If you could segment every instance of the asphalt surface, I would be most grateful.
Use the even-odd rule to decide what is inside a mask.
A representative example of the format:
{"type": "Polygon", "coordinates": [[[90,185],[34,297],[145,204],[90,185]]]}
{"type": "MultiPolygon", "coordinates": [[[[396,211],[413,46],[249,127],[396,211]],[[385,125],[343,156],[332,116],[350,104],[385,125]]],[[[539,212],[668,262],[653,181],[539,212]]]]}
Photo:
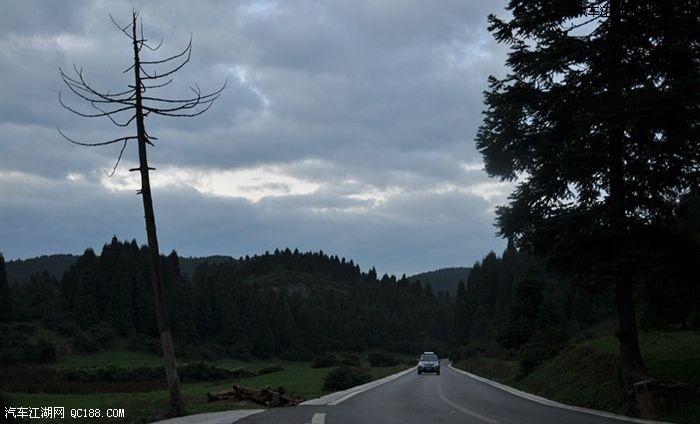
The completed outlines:
{"type": "Polygon", "coordinates": [[[463,423],[496,424],[535,424],[550,423],[573,424],[619,424],[632,421],[603,417],[541,404],[512,394],[464,375],[443,364],[441,375],[425,374],[419,375],[414,371],[358,394],[336,405],[303,405],[296,407],[272,409],[236,421],[242,424],[260,424],[264,423],[287,424],[431,424],[463,423]]]}

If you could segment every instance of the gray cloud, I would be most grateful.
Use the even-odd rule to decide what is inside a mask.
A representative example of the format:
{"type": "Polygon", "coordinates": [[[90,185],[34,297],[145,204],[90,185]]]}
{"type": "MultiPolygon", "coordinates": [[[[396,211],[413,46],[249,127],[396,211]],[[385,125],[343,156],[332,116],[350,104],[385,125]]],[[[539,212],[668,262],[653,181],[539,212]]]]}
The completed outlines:
{"type": "MultiPolygon", "coordinates": [[[[193,33],[193,59],[161,95],[181,97],[193,82],[210,91],[228,79],[228,88],[209,113],[194,119],[147,119],[150,133],[160,138],[150,155],[153,166],[173,181],[155,188],[158,226],[165,248],[193,255],[216,253],[242,255],[289,246],[337,253],[384,272],[416,272],[443,266],[471,264],[490,250],[504,247],[492,226],[494,204],[505,201],[503,192],[485,193],[473,187],[492,181],[473,167],[481,161],[472,141],[481,119],[482,95],[489,73],[502,73],[505,52],[486,31],[486,14],[503,10],[503,2],[424,1],[266,1],[215,2],[115,1],[90,2],[2,2],[0,44],[0,176],[0,249],[9,258],[83,249],[107,241],[111,236],[144,239],[138,198],[119,184],[130,176],[124,165],[111,181],[103,173],[113,165],[119,148],[81,149],[60,138],[55,126],[84,141],[108,139],[122,133],[108,122],[76,117],[58,106],[57,91],[62,89],[57,69],[80,65],[92,84],[116,91],[130,83],[130,74],[121,74],[131,59],[129,41],[112,26],[107,14],[127,23],[133,7],[141,11],[147,36],[156,43],[163,38],[162,56],[180,51],[193,33]],[[246,198],[246,190],[274,194],[246,198]],[[226,181],[232,175],[243,175],[251,181],[226,181]]],[[[137,161],[133,147],[125,154],[125,164],[137,161]]]]}

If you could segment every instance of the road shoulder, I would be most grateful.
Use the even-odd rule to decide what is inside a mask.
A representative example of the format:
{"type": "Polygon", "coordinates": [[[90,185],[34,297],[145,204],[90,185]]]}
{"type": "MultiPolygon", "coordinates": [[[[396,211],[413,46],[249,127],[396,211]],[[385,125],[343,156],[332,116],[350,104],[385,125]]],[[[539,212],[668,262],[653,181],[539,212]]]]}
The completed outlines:
{"type": "Polygon", "coordinates": [[[381,379],[372,381],[368,383],[341,391],[332,393],[321,397],[303,402],[301,405],[310,405],[314,406],[331,405],[336,405],[356,395],[389,382],[411,372],[415,372],[416,368],[415,366],[388,376],[381,379]]]}
{"type": "Polygon", "coordinates": [[[265,409],[250,409],[248,410],[236,410],[198,414],[197,414],[165,420],[152,423],[153,424],[231,424],[249,416],[255,414],[265,411],[265,409]]]}
{"type": "Polygon", "coordinates": [[[554,401],[546,398],[522,391],[506,385],[468,372],[454,367],[451,362],[448,367],[457,372],[467,376],[473,379],[497,388],[519,397],[548,406],[594,415],[602,417],[643,424],[672,424],[672,423],[635,418],[587,408],[569,405],[554,401]]]}

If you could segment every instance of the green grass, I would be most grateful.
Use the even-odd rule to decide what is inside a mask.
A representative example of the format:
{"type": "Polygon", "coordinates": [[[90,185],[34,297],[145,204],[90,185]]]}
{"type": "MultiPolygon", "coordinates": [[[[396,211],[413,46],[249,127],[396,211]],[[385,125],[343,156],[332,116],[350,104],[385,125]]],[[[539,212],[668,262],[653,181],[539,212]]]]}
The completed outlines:
{"type": "Polygon", "coordinates": [[[64,368],[82,368],[95,367],[118,366],[125,368],[140,367],[155,367],[162,366],[163,360],[161,356],[156,355],[143,352],[135,352],[126,350],[114,349],[110,349],[91,354],[72,354],[59,357],[58,361],[51,365],[55,367],[64,368]]]}
{"type": "MultiPolygon", "coordinates": [[[[564,403],[618,413],[624,412],[621,384],[618,380],[617,361],[619,346],[618,340],[611,336],[604,336],[569,346],[556,357],[537,368],[531,373],[523,378],[518,378],[518,370],[517,363],[493,358],[473,358],[457,363],[458,367],[482,376],[496,380],[528,392],[533,393],[564,403]]],[[[659,378],[683,381],[693,385],[696,391],[700,385],[700,332],[653,332],[640,335],[640,348],[651,375],[659,378]]],[[[664,416],[660,419],[680,423],[700,423],[700,405],[686,404],[664,416]]]]}
{"type": "MultiPolygon", "coordinates": [[[[25,407],[64,406],[68,415],[70,408],[100,408],[104,414],[107,408],[124,408],[126,413],[125,420],[107,419],[100,420],[95,418],[70,420],[75,423],[120,422],[143,423],[162,418],[168,406],[168,393],[165,389],[150,392],[136,393],[52,394],[7,393],[10,402],[9,406],[25,407]]],[[[281,386],[285,388],[288,396],[309,399],[321,396],[329,392],[322,390],[324,377],[334,368],[311,368],[310,362],[299,362],[273,359],[245,361],[233,359],[224,359],[210,362],[222,368],[232,369],[243,368],[254,373],[269,365],[280,365],[284,370],[239,380],[237,384],[258,389],[268,386],[275,388],[281,386]]],[[[99,367],[114,365],[122,367],[160,366],[162,362],[159,356],[120,350],[108,350],[89,355],[70,355],[61,358],[54,366],[65,368],[99,367]]],[[[184,400],[189,414],[202,413],[244,408],[260,408],[260,405],[250,404],[242,405],[227,401],[207,402],[206,393],[230,389],[235,381],[222,381],[218,382],[185,382],[182,386],[184,400]]],[[[369,373],[376,379],[401,371],[401,366],[393,367],[371,368],[369,373]]],[[[33,419],[32,423],[50,423],[56,421],[33,419]]]]}
{"type": "MultiPolygon", "coordinates": [[[[86,395],[64,394],[38,394],[8,393],[9,406],[35,407],[50,406],[63,406],[68,417],[70,408],[79,408],[84,409],[99,408],[104,415],[107,408],[124,408],[126,417],[122,420],[105,418],[101,420],[93,418],[81,420],[77,419],[71,422],[81,423],[86,422],[111,422],[146,423],[158,419],[163,418],[169,403],[167,390],[138,393],[97,393],[86,395]]],[[[182,384],[183,396],[189,414],[236,409],[242,407],[229,402],[206,402],[206,392],[228,389],[231,384],[211,383],[193,383],[191,384],[182,384]]],[[[32,419],[31,423],[50,423],[56,420],[49,420],[32,419]]],[[[246,408],[256,408],[256,405],[247,405],[246,408]]]]}
{"type": "MultiPolygon", "coordinates": [[[[655,375],[661,377],[683,379],[698,379],[700,375],[700,332],[678,332],[653,332],[640,335],[640,345],[643,357],[651,372],[655,375]]],[[[617,355],[619,351],[619,344],[616,338],[609,336],[591,340],[580,345],[592,347],[598,353],[617,355]]]]}
{"type": "Polygon", "coordinates": [[[471,357],[456,364],[456,367],[466,370],[480,376],[507,384],[511,383],[518,374],[518,363],[515,361],[507,361],[494,358],[484,357],[471,357]]]}

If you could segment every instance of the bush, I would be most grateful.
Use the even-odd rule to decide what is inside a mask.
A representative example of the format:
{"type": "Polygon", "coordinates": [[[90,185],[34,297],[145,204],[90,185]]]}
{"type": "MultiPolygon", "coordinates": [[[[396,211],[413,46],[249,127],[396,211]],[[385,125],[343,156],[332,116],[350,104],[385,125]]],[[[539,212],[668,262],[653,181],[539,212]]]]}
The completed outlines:
{"type": "Polygon", "coordinates": [[[470,343],[462,348],[453,350],[448,353],[448,357],[455,363],[461,360],[465,360],[483,354],[487,349],[487,347],[481,344],[470,343]]]}
{"type": "Polygon", "coordinates": [[[108,322],[101,321],[88,329],[88,333],[92,340],[93,340],[102,347],[108,347],[115,338],[116,334],[112,326],[108,322]]]}
{"type": "Polygon", "coordinates": [[[140,333],[131,333],[127,339],[127,349],[133,351],[145,352],[150,353],[161,354],[160,345],[160,341],[156,339],[140,333]]]}
{"type": "Polygon", "coordinates": [[[9,333],[11,332],[24,334],[29,335],[33,335],[37,331],[37,327],[35,323],[17,322],[11,322],[7,323],[0,324],[0,333],[9,333]]]}
{"type": "Polygon", "coordinates": [[[71,344],[74,349],[79,352],[84,353],[93,353],[99,351],[100,349],[99,345],[86,333],[80,330],[71,340],[71,344]]]}
{"type": "Polygon", "coordinates": [[[27,359],[38,362],[43,363],[54,362],[57,358],[57,352],[56,348],[53,343],[43,338],[38,340],[37,344],[32,346],[27,359]]]}
{"type": "Polygon", "coordinates": [[[236,358],[247,362],[253,359],[251,352],[253,346],[249,343],[237,342],[227,348],[226,353],[228,357],[236,358]]]}
{"type": "Polygon", "coordinates": [[[328,354],[323,354],[319,356],[314,357],[311,364],[311,368],[324,368],[338,365],[338,359],[335,354],[332,353],[328,354]]]}
{"type": "Polygon", "coordinates": [[[258,372],[258,375],[262,375],[267,374],[278,372],[284,370],[284,368],[278,365],[272,365],[270,366],[261,368],[258,372]]]}
{"type": "Polygon", "coordinates": [[[343,390],[369,382],[372,379],[369,373],[364,369],[356,367],[349,367],[343,366],[331,371],[325,378],[323,388],[325,390],[332,391],[343,390]]]}
{"type": "Polygon", "coordinates": [[[391,354],[383,352],[371,352],[368,356],[368,361],[372,367],[383,367],[394,366],[399,365],[400,361],[397,357],[391,354]]]}
{"type": "MultiPolygon", "coordinates": [[[[68,381],[91,382],[112,382],[162,380],[165,376],[164,368],[160,367],[141,367],[127,368],[116,366],[109,366],[105,367],[101,367],[69,369],[62,369],[60,372],[60,379],[68,381]]],[[[181,365],[178,369],[179,376],[184,379],[195,381],[213,381],[226,379],[250,377],[252,374],[244,370],[230,370],[218,367],[211,364],[200,362],[194,362],[187,364],[181,365]]]]}
{"type": "Polygon", "coordinates": [[[348,366],[352,366],[357,367],[361,366],[361,361],[358,355],[353,353],[345,353],[339,356],[341,357],[337,360],[339,365],[348,366]]]}
{"type": "Polygon", "coordinates": [[[101,367],[70,369],[62,369],[60,372],[60,379],[68,381],[91,382],[104,382],[143,381],[155,379],[163,379],[165,375],[164,369],[159,367],[145,367],[125,368],[117,366],[109,366],[105,367],[101,367]]]}
{"type": "Polygon", "coordinates": [[[21,362],[25,356],[22,350],[18,349],[0,349],[0,365],[12,365],[21,362]]]}
{"type": "Polygon", "coordinates": [[[178,367],[178,373],[183,379],[199,381],[211,381],[232,378],[234,371],[218,367],[209,363],[199,362],[194,362],[178,367]]]}
{"type": "Polygon", "coordinates": [[[62,335],[68,337],[72,337],[76,335],[76,334],[80,332],[80,328],[75,322],[71,321],[63,321],[56,326],[56,330],[62,335]]]}
{"type": "Polygon", "coordinates": [[[520,348],[521,358],[519,362],[521,375],[526,375],[532,372],[536,367],[557,355],[563,347],[565,339],[562,335],[552,334],[538,334],[520,348]]]}
{"type": "Polygon", "coordinates": [[[233,370],[231,370],[231,376],[229,376],[233,379],[242,379],[252,377],[256,374],[252,373],[243,368],[237,368],[233,370]]]}

